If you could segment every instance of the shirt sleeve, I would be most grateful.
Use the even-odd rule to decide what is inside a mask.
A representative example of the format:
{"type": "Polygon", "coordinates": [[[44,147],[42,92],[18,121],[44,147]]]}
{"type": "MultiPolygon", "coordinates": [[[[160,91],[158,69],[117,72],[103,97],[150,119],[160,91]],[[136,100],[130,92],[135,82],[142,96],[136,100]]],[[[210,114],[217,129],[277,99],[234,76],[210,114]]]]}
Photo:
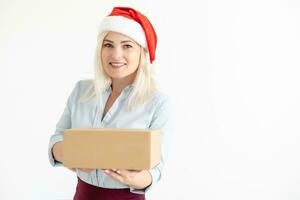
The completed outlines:
{"type": "Polygon", "coordinates": [[[62,163],[55,160],[52,151],[52,149],[55,143],[62,141],[63,141],[63,138],[64,130],[67,129],[71,128],[72,125],[71,120],[71,109],[74,104],[76,97],[78,92],[79,82],[78,82],[71,93],[67,101],[67,103],[63,112],[57,124],[56,123],[56,128],[55,132],[50,138],[48,149],[48,155],[50,163],[53,166],[62,166],[62,163]]]}
{"type": "Polygon", "coordinates": [[[156,110],[149,128],[152,129],[158,129],[160,130],[161,138],[161,160],[160,164],[153,168],[149,170],[150,175],[151,173],[152,178],[152,182],[147,188],[143,189],[135,189],[131,188],[130,191],[134,193],[136,193],[143,194],[147,192],[162,178],[162,174],[164,166],[168,156],[170,144],[171,143],[173,128],[173,106],[170,99],[166,98],[161,104],[157,106],[156,110]]]}

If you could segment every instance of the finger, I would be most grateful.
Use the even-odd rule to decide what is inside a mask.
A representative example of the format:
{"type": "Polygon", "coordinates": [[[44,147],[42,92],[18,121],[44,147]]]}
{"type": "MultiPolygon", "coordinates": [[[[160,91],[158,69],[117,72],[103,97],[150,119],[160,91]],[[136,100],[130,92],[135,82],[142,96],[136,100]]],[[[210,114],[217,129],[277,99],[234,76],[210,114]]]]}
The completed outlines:
{"type": "Polygon", "coordinates": [[[139,173],[143,171],[144,170],[128,170],[126,171],[132,172],[139,173]]]}
{"type": "Polygon", "coordinates": [[[110,171],[114,171],[113,172],[118,174],[122,176],[123,176],[127,174],[128,174],[127,171],[128,170],[114,169],[110,171]]]}
{"type": "Polygon", "coordinates": [[[122,169],[118,169],[114,171],[116,172],[116,173],[124,175],[131,173],[131,170],[122,169]]]}
{"type": "Polygon", "coordinates": [[[74,168],[68,168],[67,166],[67,169],[72,170],[70,171],[76,172],[76,169],[74,168]]]}
{"type": "Polygon", "coordinates": [[[103,169],[103,171],[107,174],[109,174],[116,173],[116,171],[109,169],[103,169]]]}
{"type": "Polygon", "coordinates": [[[124,183],[124,179],[121,174],[118,174],[118,173],[111,170],[105,170],[104,172],[109,176],[115,180],[119,182],[124,183]]]}
{"type": "Polygon", "coordinates": [[[124,176],[132,176],[136,174],[141,172],[141,170],[117,170],[116,172],[121,175],[124,176]]]}

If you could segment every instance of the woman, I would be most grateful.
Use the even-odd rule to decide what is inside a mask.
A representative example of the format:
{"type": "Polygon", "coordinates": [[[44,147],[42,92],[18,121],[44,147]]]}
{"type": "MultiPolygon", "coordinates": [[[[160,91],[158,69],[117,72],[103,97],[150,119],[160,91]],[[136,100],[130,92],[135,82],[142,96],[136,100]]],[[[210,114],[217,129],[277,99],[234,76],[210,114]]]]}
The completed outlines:
{"type": "Polygon", "coordinates": [[[166,158],[167,148],[171,133],[170,104],[168,98],[156,89],[152,71],[152,64],[155,59],[155,52],[157,39],[155,31],[147,17],[132,8],[115,7],[109,16],[105,17],[100,26],[96,53],[95,76],[93,80],[87,80],[79,81],[76,85],[68,99],[66,107],[61,118],[57,124],[55,134],[50,138],[49,149],[49,155],[50,163],[54,166],[63,165],[62,144],[64,130],[70,128],[125,128],[160,129],[162,141],[161,161],[159,165],[149,170],[133,171],[134,170],[73,169],[77,174],[78,178],[78,182],[74,199],[79,200],[87,199],[90,200],[94,199],[109,200],[116,199],[120,200],[125,199],[135,199],[140,200],[145,199],[145,194],[155,183],[161,179],[163,166],[166,158]]]}

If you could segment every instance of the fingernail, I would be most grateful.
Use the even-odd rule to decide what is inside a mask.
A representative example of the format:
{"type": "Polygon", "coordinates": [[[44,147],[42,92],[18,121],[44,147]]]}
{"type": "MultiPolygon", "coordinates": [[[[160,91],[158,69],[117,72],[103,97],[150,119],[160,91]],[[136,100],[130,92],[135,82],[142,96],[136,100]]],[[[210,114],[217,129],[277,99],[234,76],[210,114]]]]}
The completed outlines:
{"type": "Polygon", "coordinates": [[[115,171],[119,174],[121,173],[119,170],[115,171]]]}

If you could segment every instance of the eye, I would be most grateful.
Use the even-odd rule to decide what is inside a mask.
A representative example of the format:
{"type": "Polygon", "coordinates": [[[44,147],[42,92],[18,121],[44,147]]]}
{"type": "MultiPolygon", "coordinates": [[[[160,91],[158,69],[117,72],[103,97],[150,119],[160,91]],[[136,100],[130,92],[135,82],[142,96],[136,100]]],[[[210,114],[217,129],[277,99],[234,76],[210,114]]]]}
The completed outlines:
{"type": "Polygon", "coordinates": [[[124,50],[125,49],[132,48],[132,45],[128,44],[124,44],[126,45],[123,45],[124,50]]]}
{"type": "Polygon", "coordinates": [[[103,47],[112,48],[114,46],[110,43],[105,43],[104,42],[103,47]]]}

